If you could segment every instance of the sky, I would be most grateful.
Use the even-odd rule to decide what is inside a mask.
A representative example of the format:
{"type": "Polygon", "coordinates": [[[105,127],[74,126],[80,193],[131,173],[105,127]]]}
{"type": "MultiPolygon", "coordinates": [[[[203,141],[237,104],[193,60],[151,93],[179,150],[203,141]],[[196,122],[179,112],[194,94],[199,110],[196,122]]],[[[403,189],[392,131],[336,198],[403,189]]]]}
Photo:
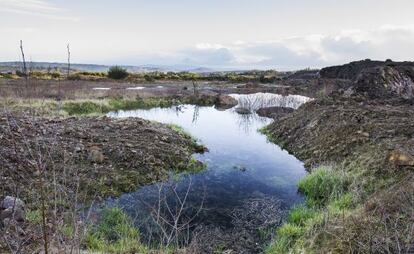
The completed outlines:
{"type": "Polygon", "coordinates": [[[414,0],[192,0],[0,0],[0,61],[13,61],[20,60],[19,49],[19,41],[23,40],[27,60],[62,62],[66,61],[66,45],[70,44],[72,63],[84,63],[133,65],[196,66],[220,69],[273,69],[286,70],[308,68],[318,68],[367,58],[381,60],[385,59],[414,61],[414,0]]]}

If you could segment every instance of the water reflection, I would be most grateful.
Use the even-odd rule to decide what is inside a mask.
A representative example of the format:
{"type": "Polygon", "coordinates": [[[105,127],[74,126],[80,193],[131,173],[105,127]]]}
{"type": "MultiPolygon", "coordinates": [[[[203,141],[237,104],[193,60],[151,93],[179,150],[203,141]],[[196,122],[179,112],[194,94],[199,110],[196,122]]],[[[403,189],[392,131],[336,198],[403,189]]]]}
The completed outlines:
{"type": "Polygon", "coordinates": [[[229,95],[238,100],[238,107],[246,108],[253,112],[254,111],[260,108],[269,107],[285,107],[297,109],[302,104],[312,100],[311,98],[299,95],[288,95],[286,96],[277,94],[267,93],[257,93],[253,94],[244,95],[240,94],[231,94],[229,95]]]}
{"type": "MultiPolygon", "coordinates": [[[[178,124],[209,148],[209,153],[194,156],[207,164],[207,170],[201,173],[191,175],[171,176],[169,181],[144,187],[133,193],[125,194],[115,200],[108,200],[106,204],[122,206],[134,219],[142,232],[142,237],[150,243],[167,244],[171,228],[167,225],[172,225],[176,222],[183,226],[176,240],[179,245],[185,245],[191,240],[188,236],[195,232],[199,233],[200,240],[208,236],[209,240],[203,241],[213,243],[219,238],[235,242],[241,237],[260,241],[257,229],[277,225],[284,211],[303,199],[297,192],[297,181],[305,175],[303,164],[276,145],[268,142],[266,137],[256,131],[270,122],[270,119],[261,117],[256,114],[242,115],[236,113],[234,108],[223,111],[217,110],[213,107],[201,107],[190,105],[182,105],[177,107],[113,112],[107,115],[118,118],[127,117],[137,117],[167,123],[178,124]],[[270,213],[273,217],[259,217],[270,213]],[[271,209],[264,213],[257,210],[271,209]],[[179,215],[177,220],[177,210],[179,215]]],[[[250,97],[244,100],[253,108],[265,105],[280,105],[297,107],[300,103],[294,99],[282,97],[271,97],[269,102],[250,97]]],[[[242,103],[244,97],[237,95],[236,98],[242,103]]],[[[299,101],[307,101],[300,97],[299,101]]]]}

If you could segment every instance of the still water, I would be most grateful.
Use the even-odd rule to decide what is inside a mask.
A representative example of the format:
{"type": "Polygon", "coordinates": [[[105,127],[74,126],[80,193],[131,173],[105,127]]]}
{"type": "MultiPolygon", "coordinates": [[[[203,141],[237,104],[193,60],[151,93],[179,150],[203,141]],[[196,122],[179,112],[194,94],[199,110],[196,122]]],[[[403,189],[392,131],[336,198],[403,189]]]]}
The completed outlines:
{"type": "MultiPolygon", "coordinates": [[[[276,145],[267,141],[269,140],[257,130],[272,122],[271,119],[260,117],[254,113],[249,115],[240,115],[235,112],[235,108],[224,110],[218,110],[213,107],[200,107],[192,105],[182,105],[177,107],[113,112],[107,115],[114,118],[136,117],[180,126],[208,148],[209,152],[193,155],[208,166],[202,173],[172,175],[170,181],[143,187],[136,192],[125,194],[118,198],[107,200],[107,204],[119,206],[135,220],[136,225],[140,228],[143,238],[150,242],[157,238],[165,238],[166,234],[153,229],[159,227],[170,227],[170,223],[177,221],[188,235],[201,228],[218,228],[224,232],[231,231],[244,232],[256,241],[260,241],[259,237],[248,234],[257,234],[259,229],[277,226],[286,211],[295,204],[301,202],[302,198],[297,189],[297,183],[306,173],[303,163],[276,145]],[[166,220],[160,220],[158,216],[164,216],[166,220]],[[254,215],[264,213],[266,209],[270,209],[263,215],[254,215]]],[[[272,102],[266,101],[266,106],[289,106],[296,107],[307,100],[301,97],[278,100],[271,96],[272,102]]],[[[236,99],[245,106],[251,102],[257,103],[257,97],[237,95],[236,99]]],[[[192,240],[180,236],[180,244],[192,240]]]]}

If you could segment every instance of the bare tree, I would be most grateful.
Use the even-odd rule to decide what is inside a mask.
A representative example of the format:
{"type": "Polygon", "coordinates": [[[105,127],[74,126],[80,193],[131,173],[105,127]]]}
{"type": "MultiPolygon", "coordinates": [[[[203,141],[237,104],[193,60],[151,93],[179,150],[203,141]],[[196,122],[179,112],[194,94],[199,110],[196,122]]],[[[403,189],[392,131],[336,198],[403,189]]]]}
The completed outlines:
{"type": "Polygon", "coordinates": [[[25,57],[23,45],[23,41],[21,39],[20,41],[20,47],[22,58],[23,67],[22,71],[24,75],[25,79],[26,89],[28,85],[28,80],[27,69],[25,57]]]}
{"type": "Polygon", "coordinates": [[[193,89],[193,94],[196,95],[198,94],[197,82],[194,80],[192,81],[193,89]]]}
{"type": "Polygon", "coordinates": [[[67,78],[69,78],[70,72],[70,59],[71,55],[70,48],[70,44],[67,44],[67,57],[68,55],[67,61],[68,65],[67,66],[67,78]]]}

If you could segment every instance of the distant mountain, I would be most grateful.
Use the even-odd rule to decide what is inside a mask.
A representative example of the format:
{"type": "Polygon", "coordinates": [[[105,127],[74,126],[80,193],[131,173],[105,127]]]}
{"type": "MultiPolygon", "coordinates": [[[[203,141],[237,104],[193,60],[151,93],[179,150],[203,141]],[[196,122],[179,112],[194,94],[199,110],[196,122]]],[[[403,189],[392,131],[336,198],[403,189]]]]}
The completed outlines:
{"type": "MultiPolygon", "coordinates": [[[[188,72],[203,73],[215,71],[214,70],[207,68],[195,66],[190,66],[180,65],[172,66],[150,65],[133,66],[129,65],[119,65],[126,69],[130,72],[136,73],[143,72],[152,72],[156,71],[165,72],[171,71],[175,72],[190,71],[188,72]]],[[[27,69],[40,70],[52,70],[50,71],[65,70],[67,67],[67,63],[45,62],[27,62],[27,69]]],[[[85,64],[71,64],[71,70],[81,71],[100,72],[104,72],[108,71],[111,66],[109,65],[85,64]]],[[[12,72],[22,69],[22,62],[0,62],[0,72],[12,72]]]]}

